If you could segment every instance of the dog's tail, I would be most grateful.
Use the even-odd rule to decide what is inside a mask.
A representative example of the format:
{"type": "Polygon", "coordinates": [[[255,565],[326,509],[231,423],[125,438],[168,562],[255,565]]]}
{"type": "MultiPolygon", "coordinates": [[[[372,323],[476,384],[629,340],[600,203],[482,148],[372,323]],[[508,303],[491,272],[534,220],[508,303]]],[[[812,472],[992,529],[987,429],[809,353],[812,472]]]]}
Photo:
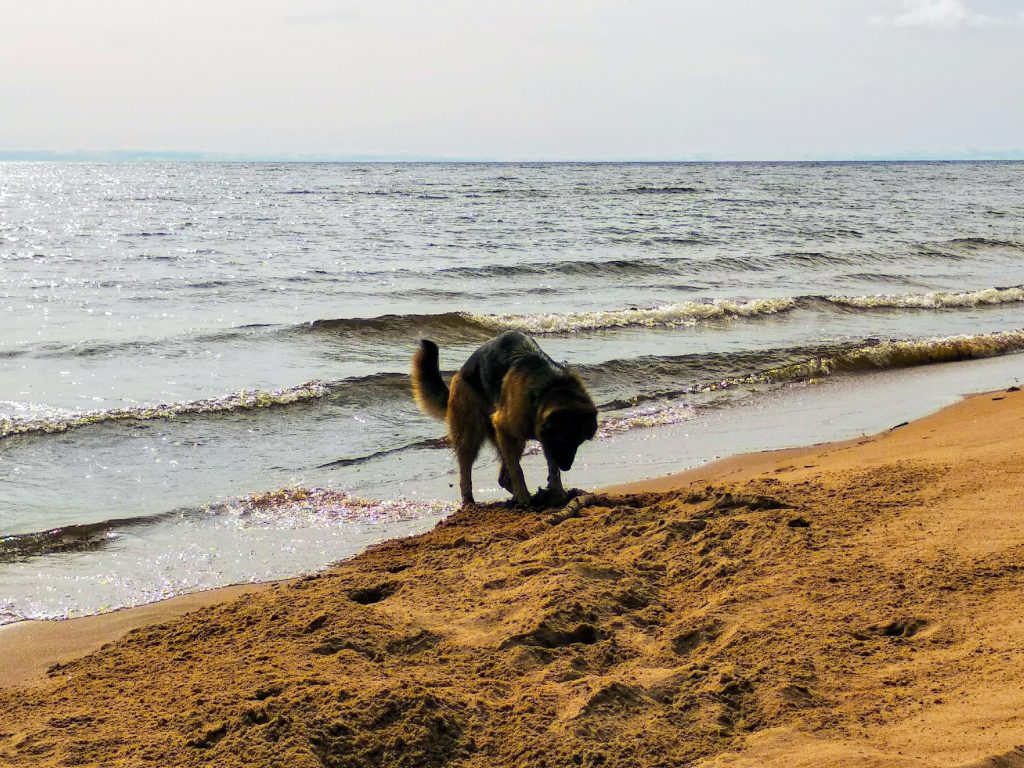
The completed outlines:
{"type": "Polygon", "coordinates": [[[449,395],[449,389],[442,378],[439,367],[439,348],[433,341],[422,339],[412,361],[411,375],[413,396],[420,410],[426,414],[443,421],[445,420],[449,395]]]}

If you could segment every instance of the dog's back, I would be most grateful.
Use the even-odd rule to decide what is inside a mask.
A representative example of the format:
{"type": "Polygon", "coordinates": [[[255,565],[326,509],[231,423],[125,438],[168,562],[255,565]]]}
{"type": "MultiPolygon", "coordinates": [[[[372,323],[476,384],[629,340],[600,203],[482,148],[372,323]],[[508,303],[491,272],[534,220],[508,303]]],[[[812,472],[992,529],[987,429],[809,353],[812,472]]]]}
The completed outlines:
{"type": "Polygon", "coordinates": [[[469,357],[460,370],[461,379],[475,388],[493,407],[499,402],[503,384],[509,371],[514,368],[522,370],[536,380],[565,375],[565,369],[556,363],[529,337],[517,331],[506,331],[493,338],[481,346],[469,357]]]}

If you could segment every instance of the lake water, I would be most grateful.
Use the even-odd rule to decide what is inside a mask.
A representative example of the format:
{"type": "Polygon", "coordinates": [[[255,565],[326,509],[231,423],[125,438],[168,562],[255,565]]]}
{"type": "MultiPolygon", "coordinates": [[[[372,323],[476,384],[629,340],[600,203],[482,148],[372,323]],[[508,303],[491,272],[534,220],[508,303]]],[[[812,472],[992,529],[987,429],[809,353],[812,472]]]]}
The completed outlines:
{"type": "MultiPolygon", "coordinates": [[[[427,529],[451,510],[459,494],[442,426],[417,412],[408,393],[408,364],[419,337],[439,343],[443,370],[453,372],[476,346],[503,328],[532,333],[548,353],[577,367],[602,411],[598,440],[584,447],[567,483],[590,487],[661,473],[732,452],[840,437],[886,426],[889,415],[936,407],[960,391],[1012,383],[1024,363],[1024,163],[979,163],[492,164],[0,163],[0,621],[77,615],[232,582],[277,578],[321,567],[383,538],[427,529]]],[[[501,498],[488,457],[477,472],[478,498],[501,498]]],[[[544,479],[535,457],[526,469],[534,487],[544,479]]]]}

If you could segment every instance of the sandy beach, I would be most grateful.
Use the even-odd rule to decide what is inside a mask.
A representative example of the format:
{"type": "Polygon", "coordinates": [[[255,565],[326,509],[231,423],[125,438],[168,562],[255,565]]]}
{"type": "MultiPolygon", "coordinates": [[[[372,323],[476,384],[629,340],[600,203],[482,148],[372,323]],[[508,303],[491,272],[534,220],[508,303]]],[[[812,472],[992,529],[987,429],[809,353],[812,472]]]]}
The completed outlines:
{"type": "Polygon", "coordinates": [[[869,438],[729,459],[668,478],[606,489],[575,510],[531,515],[494,506],[456,513],[427,534],[385,543],[316,576],[258,587],[191,596],[153,606],[60,623],[23,623],[0,630],[0,764],[14,766],[275,766],[932,766],[939,768],[1024,766],[1024,622],[1020,612],[1024,559],[1024,394],[1004,390],[970,398],[931,416],[869,438]]]}

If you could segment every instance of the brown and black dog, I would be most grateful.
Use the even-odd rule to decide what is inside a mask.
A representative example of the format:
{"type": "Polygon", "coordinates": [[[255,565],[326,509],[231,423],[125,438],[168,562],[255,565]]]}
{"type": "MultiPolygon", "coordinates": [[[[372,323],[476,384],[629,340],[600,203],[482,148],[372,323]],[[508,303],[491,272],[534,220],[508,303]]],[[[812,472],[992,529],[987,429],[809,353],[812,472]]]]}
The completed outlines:
{"type": "Polygon", "coordinates": [[[422,340],[412,362],[412,389],[417,404],[424,413],[447,422],[450,443],[458,459],[462,504],[473,504],[472,466],[485,440],[490,440],[496,447],[502,464],[498,484],[512,493],[517,506],[528,507],[531,501],[520,462],[527,440],[539,439],[548,465],[548,489],[541,496],[545,505],[561,503],[567,498],[559,472],[570,470],[580,443],[593,438],[597,429],[597,410],[580,378],[570,369],[553,361],[532,339],[517,331],[506,331],[477,348],[447,386],[440,373],[438,346],[432,341],[422,340]]]}

